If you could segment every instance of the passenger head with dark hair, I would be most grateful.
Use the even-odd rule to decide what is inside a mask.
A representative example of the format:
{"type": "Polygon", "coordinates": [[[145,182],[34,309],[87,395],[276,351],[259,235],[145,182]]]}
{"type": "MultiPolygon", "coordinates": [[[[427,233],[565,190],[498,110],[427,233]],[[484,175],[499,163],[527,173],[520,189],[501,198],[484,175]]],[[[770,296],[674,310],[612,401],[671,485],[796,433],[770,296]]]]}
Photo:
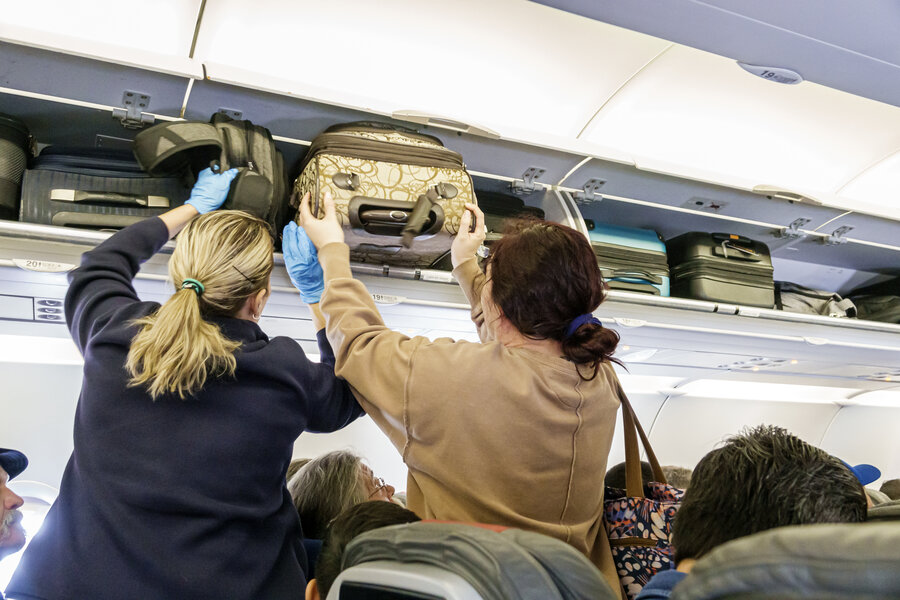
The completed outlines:
{"type": "Polygon", "coordinates": [[[603,326],[590,315],[605,299],[607,287],[597,266],[597,259],[584,235],[569,227],[556,223],[522,218],[509,223],[502,238],[493,244],[485,268],[487,281],[481,292],[481,299],[489,332],[497,339],[522,337],[534,340],[547,340],[559,344],[563,355],[575,364],[590,365],[595,373],[601,362],[611,360],[619,339],[618,333],[603,326]]]}
{"type": "MultiPolygon", "coordinates": [[[[602,520],[605,473],[622,391],[613,364],[618,335],[593,316],[607,290],[587,236],[562,224],[544,221],[515,221],[492,247],[483,272],[476,258],[485,239],[484,214],[475,204],[448,205],[444,233],[455,234],[451,247],[452,272],[469,304],[480,342],[406,335],[387,327],[363,284],[351,276],[349,255],[333,199],[323,191],[324,219],[313,216],[308,195],[301,201],[299,218],[303,229],[287,228],[284,235],[293,244],[315,244],[318,254],[309,250],[310,260],[285,257],[296,281],[324,281],[321,308],[335,352],[335,372],[350,383],[359,402],[401,454],[408,469],[408,508],[428,519],[487,523],[536,531],[567,542],[590,558],[617,589],[619,583],[602,520]]],[[[436,238],[414,239],[413,248],[426,249],[436,238]]]]}
{"type": "MultiPolygon", "coordinates": [[[[604,485],[609,488],[626,489],[626,463],[622,462],[615,465],[608,470],[605,476],[604,485]]],[[[641,461],[641,476],[644,487],[653,480],[653,473],[651,465],[645,461],[641,461]]]]}
{"type": "Polygon", "coordinates": [[[900,479],[891,479],[883,482],[880,488],[880,491],[888,496],[892,500],[896,500],[900,499],[900,479]]]}
{"type": "Polygon", "coordinates": [[[722,543],[758,532],[782,526],[821,523],[863,522],[866,515],[866,497],[862,486],[850,470],[837,458],[789,433],[783,428],[772,426],[760,426],[728,439],[724,446],[708,453],[694,469],[689,489],[676,516],[673,531],[676,562],[700,558],[722,543]]]}
{"type": "Polygon", "coordinates": [[[674,521],[672,534],[677,570],[658,573],[645,587],[637,600],[647,600],[665,597],[659,590],[670,589],[693,568],[694,563],[720,545],[732,540],[777,527],[822,523],[862,523],[866,517],[866,496],[856,476],[837,458],[778,427],[762,425],[727,439],[725,444],[704,456],[693,470],[690,483],[674,521]]]}
{"type": "Polygon", "coordinates": [[[329,527],[316,568],[316,578],[307,583],[306,600],[316,600],[326,598],[332,586],[342,570],[342,560],[345,549],[355,537],[372,530],[393,525],[416,522],[421,520],[416,514],[393,503],[370,501],[352,507],[340,514],[329,527]]]}
{"type": "Polygon", "coordinates": [[[347,509],[369,500],[390,501],[394,491],[393,487],[385,484],[380,478],[376,478],[371,470],[359,456],[349,451],[334,451],[311,460],[296,473],[288,483],[288,489],[300,517],[304,538],[323,539],[330,522],[347,509]]]}

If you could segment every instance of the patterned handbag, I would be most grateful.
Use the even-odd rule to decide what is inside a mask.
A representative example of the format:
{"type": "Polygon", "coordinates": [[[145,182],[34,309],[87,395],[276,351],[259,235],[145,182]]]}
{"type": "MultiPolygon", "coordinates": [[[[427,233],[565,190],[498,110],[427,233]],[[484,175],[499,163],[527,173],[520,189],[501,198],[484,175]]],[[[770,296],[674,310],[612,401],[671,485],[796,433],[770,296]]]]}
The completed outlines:
{"type": "Polygon", "coordinates": [[[622,409],[626,456],[626,490],[607,488],[604,499],[604,522],[610,543],[612,554],[623,590],[628,600],[633,600],[652,576],[661,571],[673,568],[673,551],[670,541],[673,520],[683,496],[683,491],[667,484],[659,463],[625,393],[620,386],[618,390],[622,409]],[[638,435],[653,471],[653,481],[644,489],[641,476],[638,435]]]}
{"type": "Polygon", "coordinates": [[[360,122],[331,126],[315,138],[304,160],[300,176],[296,179],[291,204],[297,206],[304,193],[310,192],[313,212],[321,216],[320,198],[324,191],[331,191],[353,262],[412,267],[429,267],[448,251],[465,209],[465,203],[476,203],[471,179],[459,154],[444,147],[438,138],[401,127],[375,122],[360,122]]]}

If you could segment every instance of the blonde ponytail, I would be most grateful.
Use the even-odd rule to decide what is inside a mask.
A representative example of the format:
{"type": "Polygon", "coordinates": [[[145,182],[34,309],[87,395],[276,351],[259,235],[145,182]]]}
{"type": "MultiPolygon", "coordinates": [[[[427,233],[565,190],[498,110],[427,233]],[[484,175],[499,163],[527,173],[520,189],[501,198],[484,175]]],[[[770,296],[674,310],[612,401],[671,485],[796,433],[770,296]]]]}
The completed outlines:
{"type": "Polygon", "coordinates": [[[224,336],[218,326],[206,320],[206,316],[234,316],[251,296],[267,288],[273,264],[272,240],[267,223],[240,211],[214,211],[193,220],[181,233],[169,265],[170,275],[177,289],[176,293],[154,313],[134,322],[142,328],[132,341],[125,367],[131,376],[129,386],[145,386],[154,400],[167,393],[177,394],[182,399],[199,391],[210,377],[216,378],[233,375],[236,367],[235,353],[241,344],[224,336]],[[183,281],[202,282],[198,285],[182,286],[183,281]]]}

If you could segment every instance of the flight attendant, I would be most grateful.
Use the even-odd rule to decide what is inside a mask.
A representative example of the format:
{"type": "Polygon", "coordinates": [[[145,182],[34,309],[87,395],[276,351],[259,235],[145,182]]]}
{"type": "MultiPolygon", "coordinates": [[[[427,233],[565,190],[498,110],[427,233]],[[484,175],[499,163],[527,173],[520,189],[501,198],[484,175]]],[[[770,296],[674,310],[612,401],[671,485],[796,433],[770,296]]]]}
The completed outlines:
{"type": "Polygon", "coordinates": [[[322,331],[319,336],[322,364],[310,362],[294,339],[266,336],[257,323],[270,294],[274,244],[266,222],[239,211],[213,211],[222,205],[236,170],[218,174],[203,170],[187,204],[124,229],[82,256],[81,266],[70,274],[64,312],[73,338],[84,358],[84,376],[74,424],[74,450],[64,473],[59,496],[22,559],[6,591],[11,597],[51,600],[78,598],[105,599],[240,598],[293,599],[304,590],[306,558],[301,545],[299,520],[284,481],[294,442],[303,431],[330,432],[341,428],[363,413],[345,383],[333,375],[333,356],[322,331]],[[131,282],[140,266],[181,230],[168,269],[177,291],[163,304],[140,301],[131,282]]]}
{"type": "Polygon", "coordinates": [[[544,221],[523,222],[493,245],[483,274],[474,254],[484,239],[484,216],[476,206],[469,205],[451,249],[454,275],[468,298],[482,343],[407,336],[387,328],[362,282],[352,279],[347,246],[330,196],[324,196],[325,216],[320,221],[311,215],[308,196],[301,204],[302,230],[292,224],[284,231],[285,248],[316,245],[319,265],[286,250],[286,265],[296,281],[314,281],[320,264],[326,289],[319,305],[327,323],[326,333],[336,352],[336,373],[351,383],[361,404],[397,448],[408,467],[408,507],[424,519],[458,520],[503,525],[539,532],[567,541],[602,567],[614,589],[620,589],[602,523],[603,480],[619,404],[619,383],[610,363],[619,338],[591,315],[604,298],[605,289],[595,257],[585,237],[569,227],[544,221]]]}

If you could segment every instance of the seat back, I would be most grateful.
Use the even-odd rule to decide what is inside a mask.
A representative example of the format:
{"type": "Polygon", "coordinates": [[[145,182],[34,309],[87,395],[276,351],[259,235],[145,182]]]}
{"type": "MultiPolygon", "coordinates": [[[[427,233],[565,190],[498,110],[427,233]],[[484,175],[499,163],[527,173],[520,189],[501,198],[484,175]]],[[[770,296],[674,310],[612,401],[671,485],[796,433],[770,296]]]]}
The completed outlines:
{"type": "Polygon", "coordinates": [[[867,521],[895,521],[900,520],[900,500],[894,500],[873,507],[868,510],[867,517],[867,521]]]}
{"type": "Polygon", "coordinates": [[[724,544],[699,561],[688,577],[675,587],[671,600],[774,600],[814,599],[819,600],[878,600],[900,597],[900,573],[898,555],[900,544],[900,523],[881,522],[864,524],[828,524],[786,527],[763,532],[724,544]]]}
{"type": "Polygon", "coordinates": [[[388,595],[377,596],[386,599],[443,598],[447,600],[468,600],[474,598],[490,600],[611,600],[615,598],[602,575],[582,554],[564,542],[538,534],[512,529],[500,530],[455,523],[420,522],[382,528],[358,536],[348,545],[343,557],[344,572],[331,589],[329,597],[345,599],[341,587],[363,584],[389,584],[388,595]],[[458,585],[461,579],[467,586],[458,585]]]}
{"type": "Polygon", "coordinates": [[[482,600],[482,596],[463,578],[445,569],[421,563],[402,563],[395,561],[373,561],[357,565],[343,571],[333,584],[326,600],[482,600]]]}

